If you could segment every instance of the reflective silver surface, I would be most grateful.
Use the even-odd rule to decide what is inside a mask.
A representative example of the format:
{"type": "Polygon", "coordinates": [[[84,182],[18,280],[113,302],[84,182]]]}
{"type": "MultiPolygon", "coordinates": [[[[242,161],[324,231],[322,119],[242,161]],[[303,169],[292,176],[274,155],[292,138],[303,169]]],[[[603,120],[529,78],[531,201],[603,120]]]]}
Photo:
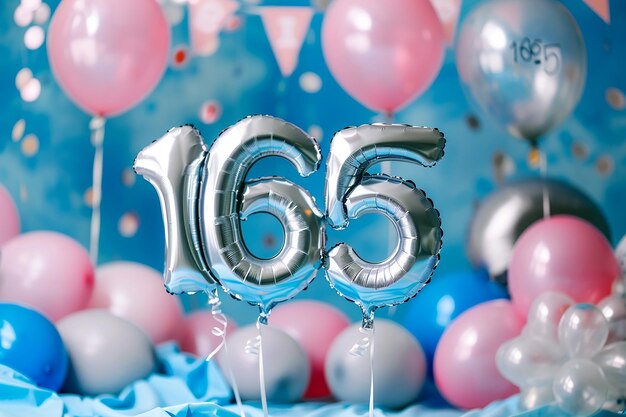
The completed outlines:
{"type": "Polygon", "coordinates": [[[211,146],[202,177],[199,216],[199,223],[204,253],[211,270],[226,291],[238,298],[260,307],[263,312],[267,312],[277,303],[288,299],[307,286],[315,276],[315,270],[321,266],[324,239],[321,224],[322,214],[307,191],[285,179],[271,178],[250,181],[246,189],[245,178],[252,165],[263,157],[278,156],[288,159],[302,176],[308,176],[318,169],[321,159],[320,149],[316,141],[294,125],[270,116],[252,116],[244,119],[224,131],[211,146]],[[243,242],[240,224],[240,211],[243,217],[262,211],[273,215],[282,223],[285,234],[285,244],[277,256],[269,260],[260,259],[251,254],[243,242]]]}
{"type": "Polygon", "coordinates": [[[170,129],[165,135],[143,149],[138,155],[134,163],[135,172],[145,177],[155,188],[160,200],[165,232],[165,267],[164,276],[166,289],[172,293],[207,291],[215,287],[215,282],[209,273],[200,251],[196,219],[193,213],[197,211],[199,176],[207,150],[199,133],[193,126],[187,125],[170,129]]]}
{"type": "Polygon", "coordinates": [[[420,165],[429,167],[434,165],[443,155],[445,140],[443,134],[436,129],[424,127],[394,124],[375,124],[347,128],[336,133],[332,140],[328,157],[325,189],[326,211],[328,222],[334,229],[341,229],[346,227],[348,221],[343,200],[350,189],[360,182],[366,172],[372,165],[385,161],[398,161],[413,162],[420,165]]]}
{"type": "Polygon", "coordinates": [[[463,20],[456,45],[456,62],[463,86],[484,112],[515,136],[534,142],[569,116],[581,97],[586,78],[587,61],[585,44],[577,23],[565,6],[554,0],[492,0],[480,4],[463,20]]]}

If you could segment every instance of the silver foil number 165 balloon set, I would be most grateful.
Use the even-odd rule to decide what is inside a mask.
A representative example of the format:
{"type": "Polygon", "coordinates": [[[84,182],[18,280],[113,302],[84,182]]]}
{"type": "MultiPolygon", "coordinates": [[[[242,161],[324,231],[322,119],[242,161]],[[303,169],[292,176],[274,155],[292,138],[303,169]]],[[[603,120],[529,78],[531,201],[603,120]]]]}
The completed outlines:
{"type": "Polygon", "coordinates": [[[442,241],[441,218],[431,200],[412,182],[382,174],[371,175],[366,172],[373,164],[390,160],[411,162],[426,167],[432,166],[442,158],[445,141],[443,134],[436,129],[395,124],[373,124],[343,129],[333,137],[327,162],[324,213],[307,190],[282,177],[246,178],[251,166],[263,157],[274,156],[286,158],[302,176],[309,176],[319,169],[322,157],[316,140],[294,125],[271,116],[250,116],[223,131],[209,149],[198,131],[191,126],[175,127],[141,151],[135,161],[135,171],[154,185],[160,198],[166,236],[165,287],[171,293],[213,291],[219,286],[235,297],[259,307],[263,319],[274,305],[293,297],[313,280],[320,268],[325,268],[327,279],[340,295],[357,304],[363,310],[365,326],[372,321],[375,308],[402,303],[416,294],[429,280],[438,262],[442,241]],[[398,243],[390,256],[380,263],[370,263],[359,257],[351,247],[343,242],[327,249],[325,227],[344,229],[350,221],[368,213],[383,214],[393,223],[398,235],[398,243]],[[270,259],[261,259],[251,254],[243,240],[241,222],[254,213],[270,213],[281,222],[284,234],[284,243],[278,254],[270,259]]]}

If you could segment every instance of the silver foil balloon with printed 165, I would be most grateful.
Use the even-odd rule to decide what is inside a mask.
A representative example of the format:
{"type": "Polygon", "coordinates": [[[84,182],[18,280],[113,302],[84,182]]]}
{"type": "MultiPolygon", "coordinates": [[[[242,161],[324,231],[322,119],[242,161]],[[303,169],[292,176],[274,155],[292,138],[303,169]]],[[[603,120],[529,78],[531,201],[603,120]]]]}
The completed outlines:
{"type": "Polygon", "coordinates": [[[387,160],[412,162],[425,166],[432,166],[442,157],[445,140],[442,133],[435,129],[402,125],[373,124],[344,129],[336,134],[332,141],[327,167],[326,188],[326,207],[329,223],[336,229],[345,228],[349,220],[357,218],[367,213],[377,213],[386,216],[394,225],[399,237],[399,243],[391,255],[381,263],[370,263],[360,258],[351,247],[344,243],[337,244],[328,254],[327,277],[332,286],[343,296],[359,305],[364,313],[364,326],[369,325],[374,310],[379,307],[401,303],[413,296],[428,282],[438,262],[442,235],[440,216],[430,199],[410,181],[384,175],[369,175],[365,172],[371,165],[387,160]]]}
{"type": "Polygon", "coordinates": [[[197,130],[190,125],[170,129],[165,135],[142,150],[135,159],[134,168],[136,173],[145,177],[155,188],[159,197],[165,229],[166,256],[164,278],[167,291],[177,294],[213,290],[217,285],[209,272],[200,249],[200,241],[196,213],[199,200],[199,180],[207,150],[202,138],[197,130]]]}
{"type": "Polygon", "coordinates": [[[465,91],[475,100],[484,112],[515,136],[533,143],[568,117],[580,99],[585,84],[587,60],[584,40],[576,21],[564,5],[555,0],[492,0],[480,4],[464,19],[456,45],[456,62],[465,91]]]}
{"type": "Polygon", "coordinates": [[[277,156],[288,159],[302,176],[308,176],[318,169],[321,159],[320,149],[316,141],[296,126],[279,119],[268,116],[252,116],[244,119],[222,132],[210,149],[202,175],[199,212],[200,226],[204,254],[211,271],[226,291],[238,298],[260,307],[262,313],[267,313],[275,304],[293,297],[313,280],[322,263],[324,246],[324,234],[321,224],[322,214],[307,191],[285,179],[272,177],[252,180],[246,183],[246,175],[253,164],[264,157],[277,156]],[[285,237],[283,246],[278,254],[270,259],[260,259],[251,254],[243,241],[240,222],[250,215],[259,212],[269,213],[277,218],[282,225],[285,237]]]}

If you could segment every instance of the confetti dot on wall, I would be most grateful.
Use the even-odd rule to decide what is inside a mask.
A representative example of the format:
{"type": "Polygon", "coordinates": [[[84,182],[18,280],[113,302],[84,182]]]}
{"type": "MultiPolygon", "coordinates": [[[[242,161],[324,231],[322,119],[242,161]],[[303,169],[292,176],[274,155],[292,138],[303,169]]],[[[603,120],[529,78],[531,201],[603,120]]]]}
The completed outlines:
{"type": "Polygon", "coordinates": [[[184,67],[188,62],[189,53],[188,48],[184,45],[180,45],[175,48],[172,54],[172,66],[177,69],[184,67]]]}
{"type": "Polygon", "coordinates": [[[323,140],[323,131],[321,127],[317,125],[311,125],[308,129],[308,134],[316,139],[320,142],[323,140]]]}
{"type": "Polygon", "coordinates": [[[86,206],[91,207],[93,207],[93,191],[91,187],[90,187],[84,192],[83,196],[83,200],[86,206]]]}
{"type": "Polygon", "coordinates": [[[173,26],[180,24],[183,20],[184,16],[184,9],[180,5],[171,3],[167,3],[162,6],[163,12],[168,22],[173,26]]]}
{"type": "Polygon", "coordinates": [[[49,19],[51,14],[51,10],[49,5],[45,3],[42,3],[34,12],[33,16],[35,23],[41,24],[45,24],[49,19]]]}
{"type": "Polygon", "coordinates": [[[623,92],[619,88],[611,87],[606,90],[605,95],[606,100],[610,107],[616,110],[622,110],[626,109],[626,97],[623,92]]]}
{"type": "Polygon", "coordinates": [[[19,197],[21,202],[26,202],[28,199],[28,192],[27,188],[25,184],[21,183],[19,187],[19,197]]]}
{"type": "Polygon", "coordinates": [[[124,237],[128,238],[133,237],[136,233],[138,229],[139,225],[139,219],[136,213],[128,212],[120,217],[118,224],[118,229],[120,234],[124,237]]]}
{"type": "Polygon", "coordinates": [[[130,168],[127,168],[122,171],[122,182],[125,186],[130,187],[131,187],[135,184],[136,180],[136,175],[134,171],[130,168]]]}
{"type": "Polygon", "coordinates": [[[510,176],[514,173],[516,168],[514,160],[503,152],[495,152],[492,158],[492,163],[496,180],[498,182],[505,181],[506,177],[510,176]]]}
{"type": "Polygon", "coordinates": [[[25,119],[21,119],[17,121],[13,127],[11,135],[13,141],[16,142],[20,140],[23,136],[25,132],[26,124],[25,119]]]}
{"type": "Polygon", "coordinates": [[[584,143],[576,141],[577,142],[572,143],[571,147],[571,151],[574,157],[580,160],[582,160],[587,159],[589,155],[589,151],[587,147],[584,143]]]}
{"type": "Polygon", "coordinates": [[[204,124],[210,124],[214,123],[221,117],[222,111],[221,105],[216,101],[211,100],[203,103],[199,111],[199,117],[204,124]]]}
{"type": "Polygon", "coordinates": [[[38,79],[33,78],[28,81],[20,91],[21,97],[24,101],[28,102],[32,102],[36,100],[39,96],[41,92],[41,85],[38,79]]]}
{"type": "Polygon", "coordinates": [[[33,77],[32,71],[28,68],[23,68],[18,71],[18,72],[16,76],[15,83],[16,87],[18,90],[22,90],[25,86],[33,77]]]}
{"type": "Polygon", "coordinates": [[[29,25],[32,21],[33,15],[32,11],[27,8],[22,4],[21,4],[15,9],[13,17],[14,21],[17,25],[21,27],[25,27],[29,25]]]}
{"type": "Polygon", "coordinates": [[[614,167],[614,163],[612,157],[608,155],[602,155],[597,159],[596,164],[596,169],[601,175],[606,176],[610,175],[613,171],[614,167]]]}
{"type": "Polygon", "coordinates": [[[21,143],[21,150],[24,155],[28,157],[32,157],[32,156],[36,155],[39,150],[39,140],[36,135],[32,134],[27,134],[24,138],[21,143]]]}
{"type": "Polygon", "coordinates": [[[480,121],[476,115],[470,114],[466,116],[466,122],[468,126],[471,130],[479,130],[481,126],[480,125],[480,121]]]}
{"type": "Polygon", "coordinates": [[[24,36],[24,42],[25,46],[29,49],[34,50],[38,49],[43,43],[45,38],[45,34],[43,30],[40,26],[32,26],[26,30],[24,36]]]}
{"type": "Polygon", "coordinates": [[[300,86],[305,92],[312,93],[317,93],[322,87],[322,81],[320,77],[316,73],[310,72],[305,72],[300,76],[299,80],[300,86]]]}
{"type": "Polygon", "coordinates": [[[42,0],[21,0],[21,6],[33,12],[38,9],[41,5],[42,4],[42,0]]]}
{"type": "Polygon", "coordinates": [[[237,30],[241,27],[242,21],[240,17],[238,16],[230,16],[226,21],[224,25],[225,30],[229,32],[233,32],[237,30]]]}

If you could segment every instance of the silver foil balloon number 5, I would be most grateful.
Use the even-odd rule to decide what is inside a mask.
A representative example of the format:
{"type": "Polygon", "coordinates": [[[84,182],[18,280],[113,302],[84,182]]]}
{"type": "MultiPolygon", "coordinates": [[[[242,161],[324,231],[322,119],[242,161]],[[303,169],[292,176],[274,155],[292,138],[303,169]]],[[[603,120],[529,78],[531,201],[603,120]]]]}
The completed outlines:
{"type": "Polygon", "coordinates": [[[371,263],[360,258],[350,246],[344,243],[337,244],[328,254],[327,277],[332,286],[343,296],[360,306],[364,314],[364,328],[372,325],[374,309],[382,306],[399,304],[414,296],[429,280],[438,262],[442,235],[440,217],[431,200],[412,182],[382,174],[370,175],[366,172],[372,165],[386,160],[411,162],[424,166],[433,166],[443,155],[445,140],[442,133],[435,129],[402,125],[375,124],[345,129],[337,133],[333,139],[327,164],[325,198],[328,222],[335,230],[347,227],[349,221],[369,212],[383,214],[392,222],[398,234],[398,244],[390,256],[380,263],[371,263]]]}

